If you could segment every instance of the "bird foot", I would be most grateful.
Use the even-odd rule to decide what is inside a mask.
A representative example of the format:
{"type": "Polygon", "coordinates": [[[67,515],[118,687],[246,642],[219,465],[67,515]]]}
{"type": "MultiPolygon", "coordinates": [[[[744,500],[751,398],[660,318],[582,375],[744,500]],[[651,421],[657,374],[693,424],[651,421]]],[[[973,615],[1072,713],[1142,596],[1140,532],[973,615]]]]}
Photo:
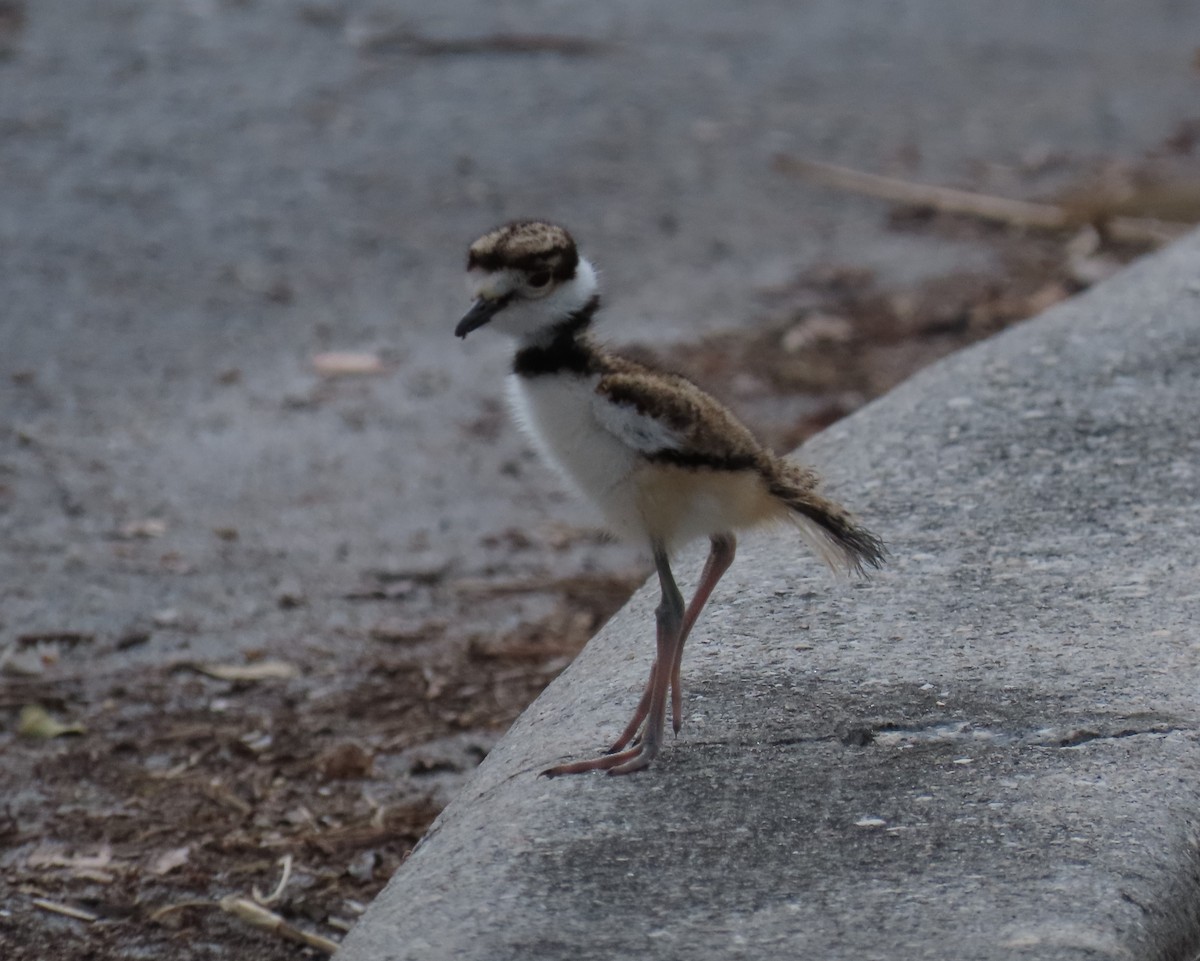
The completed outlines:
{"type": "Polygon", "coordinates": [[[657,747],[652,749],[642,741],[633,747],[616,753],[609,753],[595,758],[563,764],[542,771],[540,775],[551,778],[563,775],[585,773],[604,770],[611,775],[622,775],[636,772],[649,766],[657,753],[657,747]]]}

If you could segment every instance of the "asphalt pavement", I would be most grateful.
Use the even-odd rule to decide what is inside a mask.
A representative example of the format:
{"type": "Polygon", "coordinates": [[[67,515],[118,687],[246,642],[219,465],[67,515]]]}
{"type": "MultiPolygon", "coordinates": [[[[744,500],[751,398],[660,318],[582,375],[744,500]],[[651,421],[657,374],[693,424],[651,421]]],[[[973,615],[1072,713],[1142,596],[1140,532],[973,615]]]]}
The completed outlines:
{"type": "Polygon", "coordinates": [[[525,442],[506,426],[484,443],[462,426],[494,415],[508,348],[498,337],[461,345],[450,336],[466,296],[460,278],[466,244],[493,223],[528,214],[568,224],[603,273],[606,337],[666,343],[754,322],[757,291],[815,263],[852,264],[892,276],[935,274],[991,258],[986,246],[889,232],[880,204],[807,187],[770,170],[776,151],[1024,197],[1054,187],[1075,158],[1132,159],[1166,138],[1195,111],[1200,10],[1194,3],[1024,0],[989,7],[948,2],[699,3],[507,6],[460,0],[418,10],[354,1],[30,4],[0,63],[0,420],[2,629],[11,633],[72,629],[112,637],[166,609],[194,630],[157,629],[149,645],[105,654],[105,668],[163,661],[185,645],[209,658],[232,657],[281,635],[355,625],[355,612],[319,586],[350,581],[370,567],[450,563],[466,577],[507,560],[480,542],[505,529],[595,520],[564,497],[556,479],[528,462],[525,442]],[[151,519],[166,527],[154,550],[184,558],[190,574],[113,567],[112,538],[151,519]],[[376,351],[389,364],[386,376],[327,391],[309,361],[328,349],[376,351]],[[494,36],[583,38],[596,45],[567,51],[487,47],[494,36]],[[312,605],[281,616],[272,599],[289,580],[310,591],[312,605]],[[465,38],[484,46],[438,47],[436,42],[465,38]],[[213,530],[238,531],[236,544],[213,537],[213,530]]]}

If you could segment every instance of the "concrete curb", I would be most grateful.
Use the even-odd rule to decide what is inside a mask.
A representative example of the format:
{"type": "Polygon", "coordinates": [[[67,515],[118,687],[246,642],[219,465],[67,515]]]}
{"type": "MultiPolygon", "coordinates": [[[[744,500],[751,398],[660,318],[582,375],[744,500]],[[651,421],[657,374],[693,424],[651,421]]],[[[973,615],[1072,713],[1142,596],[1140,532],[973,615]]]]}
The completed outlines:
{"type": "MultiPolygon", "coordinates": [[[[1187,958],[1200,948],[1199,747],[1200,599],[1200,235],[1192,235],[1083,296],[984,344],[949,358],[814,440],[802,454],[826,473],[830,487],[886,537],[893,554],[889,569],[867,585],[833,585],[786,532],[747,540],[685,657],[686,720],[682,735],[653,771],[630,778],[537,779],[535,772],[560,758],[596,751],[615,735],[637,696],[653,647],[653,594],[641,591],[515,725],[345,941],[340,961],[396,959],[822,958],[1187,958]]],[[[694,583],[701,555],[681,565],[681,585],[694,583]]]]}

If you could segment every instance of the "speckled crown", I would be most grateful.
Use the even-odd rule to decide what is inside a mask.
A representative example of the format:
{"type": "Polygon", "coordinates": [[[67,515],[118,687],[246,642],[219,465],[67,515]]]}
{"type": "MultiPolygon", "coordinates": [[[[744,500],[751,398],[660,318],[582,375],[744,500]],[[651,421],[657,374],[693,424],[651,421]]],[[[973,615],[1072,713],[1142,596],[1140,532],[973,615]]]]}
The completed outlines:
{"type": "Polygon", "coordinates": [[[557,281],[567,280],[574,276],[579,259],[574,240],[565,228],[543,221],[518,221],[497,228],[482,236],[470,246],[467,265],[469,269],[481,269],[489,272],[506,269],[515,269],[530,273],[547,269],[557,281]]]}

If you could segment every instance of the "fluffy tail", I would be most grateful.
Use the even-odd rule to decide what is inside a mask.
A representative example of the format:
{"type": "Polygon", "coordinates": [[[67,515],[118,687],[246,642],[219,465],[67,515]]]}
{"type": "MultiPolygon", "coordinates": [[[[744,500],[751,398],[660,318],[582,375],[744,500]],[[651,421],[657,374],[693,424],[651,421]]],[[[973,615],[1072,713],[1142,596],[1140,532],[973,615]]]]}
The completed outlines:
{"type": "Polygon", "coordinates": [[[785,518],[795,525],[808,545],[833,569],[864,575],[866,567],[881,568],[886,550],[881,539],[857,523],[845,509],[818,493],[819,478],[814,472],[793,463],[778,461],[768,481],[769,492],[786,510],[785,518]]]}

